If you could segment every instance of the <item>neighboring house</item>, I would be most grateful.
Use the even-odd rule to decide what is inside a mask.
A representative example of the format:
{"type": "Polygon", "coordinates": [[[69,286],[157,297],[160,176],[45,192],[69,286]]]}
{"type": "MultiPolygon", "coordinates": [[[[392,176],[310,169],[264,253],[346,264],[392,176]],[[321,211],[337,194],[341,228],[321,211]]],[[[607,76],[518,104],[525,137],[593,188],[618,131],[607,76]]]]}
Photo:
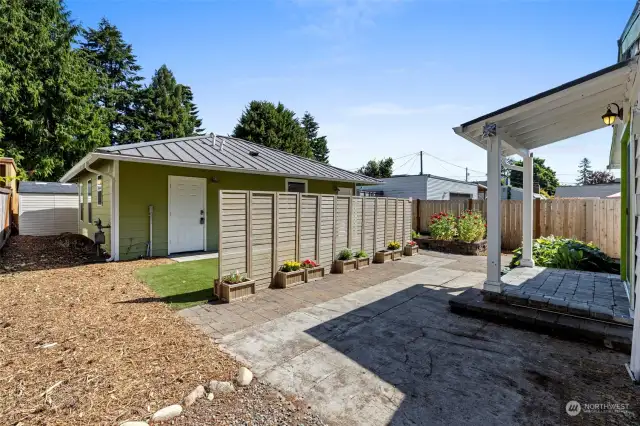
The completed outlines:
{"type": "Polygon", "coordinates": [[[617,183],[605,184],[585,185],[557,186],[555,194],[555,198],[606,198],[621,191],[621,186],[619,182],[617,183]]]}
{"type": "MultiPolygon", "coordinates": [[[[501,195],[502,193],[501,200],[523,200],[523,189],[521,188],[504,186],[504,184],[501,189],[501,195]]],[[[533,199],[547,199],[542,195],[537,193],[533,193],[533,199]]]]}
{"type": "Polygon", "coordinates": [[[99,220],[105,227],[105,248],[115,260],[136,258],[150,253],[154,256],[164,256],[175,253],[193,251],[217,251],[219,242],[219,190],[243,190],[355,195],[356,185],[378,184],[379,180],[236,138],[212,135],[200,136],[99,148],[86,156],[61,178],[61,182],[77,182],[79,191],[80,219],[78,230],[92,239],[97,230],[95,223],[99,220]]]}
{"type": "Polygon", "coordinates": [[[64,232],[78,233],[78,203],[77,188],[75,184],[67,183],[20,181],[18,185],[19,207],[19,234],[24,235],[33,235],[37,236],[50,235],[57,235],[64,232]]]}
{"type": "Polygon", "coordinates": [[[425,200],[445,200],[478,199],[478,187],[476,183],[451,179],[428,174],[423,175],[399,175],[380,179],[381,184],[368,186],[359,190],[360,194],[397,198],[409,198],[425,200]]]}

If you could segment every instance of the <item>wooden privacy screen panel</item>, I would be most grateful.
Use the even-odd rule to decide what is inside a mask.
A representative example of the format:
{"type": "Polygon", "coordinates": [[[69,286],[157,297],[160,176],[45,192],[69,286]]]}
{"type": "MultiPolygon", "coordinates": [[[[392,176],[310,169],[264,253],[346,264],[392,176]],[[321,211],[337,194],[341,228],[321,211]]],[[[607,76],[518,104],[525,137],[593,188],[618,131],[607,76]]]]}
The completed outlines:
{"type": "Polygon", "coordinates": [[[362,238],[363,234],[362,230],[363,224],[363,201],[362,197],[352,197],[352,226],[351,241],[350,248],[356,251],[362,249],[362,238]]]}
{"type": "Polygon", "coordinates": [[[318,207],[319,197],[314,195],[309,195],[305,194],[300,196],[301,201],[300,225],[299,242],[300,250],[299,259],[302,260],[309,259],[318,262],[317,250],[318,250],[317,230],[318,214],[318,207]]]}
{"type": "Polygon", "coordinates": [[[334,252],[335,248],[334,241],[334,234],[335,196],[320,196],[321,200],[320,225],[320,256],[319,254],[320,265],[324,266],[326,273],[330,272],[332,262],[334,258],[334,252]]]}
{"type": "Polygon", "coordinates": [[[247,218],[248,192],[221,192],[220,198],[219,267],[219,276],[222,277],[237,271],[240,273],[249,273],[247,266],[247,252],[248,222],[247,218]]]}
{"type": "Polygon", "coordinates": [[[238,271],[256,280],[256,289],[268,287],[280,266],[287,260],[315,260],[325,267],[325,272],[329,272],[333,262],[339,251],[345,248],[356,250],[363,248],[371,255],[376,251],[386,248],[389,241],[396,240],[402,243],[410,238],[411,224],[411,202],[407,200],[348,196],[250,191],[222,191],[220,193],[219,274],[223,276],[238,271]]]}
{"type": "Polygon", "coordinates": [[[363,201],[363,249],[371,256],[373,257],[375,241],[375,236],[374,232],[375,228],[375,213],[376,199],[369,197],[363,197],[362,201],[363,201]]]}
{"type": "Polygon", "coordinates": [[[256,289],[268,287],[271,283],[272,278],[274,274],[273,249],[274,212],[275,210],[275,194],[267,194],[253,192],[250,196],[250,211],[251,217],[250,228],[251,266],[249,274],[251,278],[256,280],[255,287],[256,289]]]}
{"type": "MultiPolygon", "coordinates": [[[[621,208],[621,199],[594,199],[561,198],[546,200],[534,199],[534,237],[554,235],[558,237],[574,238],[587,242],[592,242],[608,255],[615,258],[620,258],[621,208]]],[[[417,231],[423,232],[428,230],[431,215],[442,211],[457,214],[469,208],[481,212],[486,220],[486,202],[482,200],[452,201],[435,201],[413,200],[413,219],[412,220],[417,231]]],[[[510,250],[520,247],[522,239],[522,200],[501,200],[501,218],[502,248],[510,250]]]]}

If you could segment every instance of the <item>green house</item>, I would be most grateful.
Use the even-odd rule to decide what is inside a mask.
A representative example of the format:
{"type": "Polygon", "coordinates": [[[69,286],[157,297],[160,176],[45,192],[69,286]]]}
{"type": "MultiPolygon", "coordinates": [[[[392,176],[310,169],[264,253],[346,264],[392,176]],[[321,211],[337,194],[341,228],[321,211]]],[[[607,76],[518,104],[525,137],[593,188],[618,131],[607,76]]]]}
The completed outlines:
{"type": "Polygon", "coordinates": [[[211,135],[140,143],[100,148],[87,155],[61,178],[61,182],[77,182],[79,192],[79,233],[94,239],[98,230],[97,221],[104,227],[104,247],[114,260],[134,259],[143,256],[165,256],[177,253],[200,251],[218,251],[219,222],[218,211],[220,190],[243,190],[355,195],[356,186],[380,183],[372,178],[236,138],[211,135]]]}

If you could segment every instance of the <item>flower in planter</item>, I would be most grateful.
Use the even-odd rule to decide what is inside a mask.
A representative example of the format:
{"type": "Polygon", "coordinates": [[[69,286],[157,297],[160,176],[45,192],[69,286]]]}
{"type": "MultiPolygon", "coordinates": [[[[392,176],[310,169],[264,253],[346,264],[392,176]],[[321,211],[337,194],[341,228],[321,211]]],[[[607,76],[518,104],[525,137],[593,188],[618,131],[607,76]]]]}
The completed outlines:
{"type": "Polygon", "coordinates": [[[432,215],[429,229],[432,237],[437,240],[453,240],[457,233],[456,222],[457,218],[451,214],[442,212],[438,214],[432,215]]]}
{"type": "Polygon", "coordinates": [[[416,244],[416,242],[412,240],[408,240],[410,241],[407,241],[406,245],[411,246],[415,246],[416,244]]]}
{"type": "Polygon", "coordinates": [[[411,233],[411,238],[415,239],[416,238],[420,238],[421,235],[417,232],[414,230],[412,230],[411,233]]]}
{"type": "Polygon", "coordinates": [[[399,242],[395,241],[390,241],[387,247],[388,250],[396,250],[400,249],[401,246],[399,242]]]}
{"type": "Polygon", "coordinates": [[[365,250],[360,250],[354,253],[354,257],[359,259],[360,258],[364,258],[368,257],[368,255],[365,250]]]}
{"type": "Polygon", "coordinates": [[[237,269],[234,273],[224,276],[223,276],[221,281],[225,283],[233,284],[237,284],[246,281],[246,277],[242,273],[241,275],[237,269]]]}
{"type": "Polygon", "coordinates": [[[301,267],[301,263],[296,261],[291,260],[289,261],[285,261],[283,265],[281,267],[281,271],[284,272],[290,272],[299,270],[301,267]]]}
{"type": "Polygon", "coordinates": [[[462,215],[461,215],[457,223],[458,238],[462,241],[469,243],[479,241],[484,237],[486,230],[486,224],[480,213],[476,211],[468,210],[462,215]]]}
{"type": "Polygon", "coordinates": [[[312,260],[308,259],[306,259],[301,263],[302,268],[306,269],[310,268],[314,268],[318,266],[318,264],[312,260]]]}
{"type": "Polygon", "coordinates": [[[344,260],[342,261],[351,260],[353,257],[353,253],[351,249],[345,248],[340,251],[337,258],[339,260],[344,260]]]}

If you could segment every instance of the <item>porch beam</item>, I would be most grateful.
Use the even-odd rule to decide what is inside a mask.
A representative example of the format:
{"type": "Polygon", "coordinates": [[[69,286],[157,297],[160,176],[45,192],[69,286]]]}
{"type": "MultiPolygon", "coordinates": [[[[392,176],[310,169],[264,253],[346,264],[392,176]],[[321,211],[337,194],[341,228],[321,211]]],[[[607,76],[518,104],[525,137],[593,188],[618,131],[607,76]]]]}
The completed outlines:
{"type": "Polygon", "coordinates": [[[524,267],[533,267],[535,264],[532,256],[533,226],[533,160],[533,156],[530,152],[528,156],[523,157],[523,216],[523,227],[522,256],[520,264],[524,267]]]}
{"type": "Polygon", "coordinates": [[[496,125],[494,124],[489,124],[485,126],[484,137],[487,143],[487,198],[486,202],[487,212],[487,241],[488,245],[487,266],[487,278],[483,287],[485,291],[501,293],[503,289],[503,284],[501,281],[501,175],[502,151],[500,135],[496,125]]]}

